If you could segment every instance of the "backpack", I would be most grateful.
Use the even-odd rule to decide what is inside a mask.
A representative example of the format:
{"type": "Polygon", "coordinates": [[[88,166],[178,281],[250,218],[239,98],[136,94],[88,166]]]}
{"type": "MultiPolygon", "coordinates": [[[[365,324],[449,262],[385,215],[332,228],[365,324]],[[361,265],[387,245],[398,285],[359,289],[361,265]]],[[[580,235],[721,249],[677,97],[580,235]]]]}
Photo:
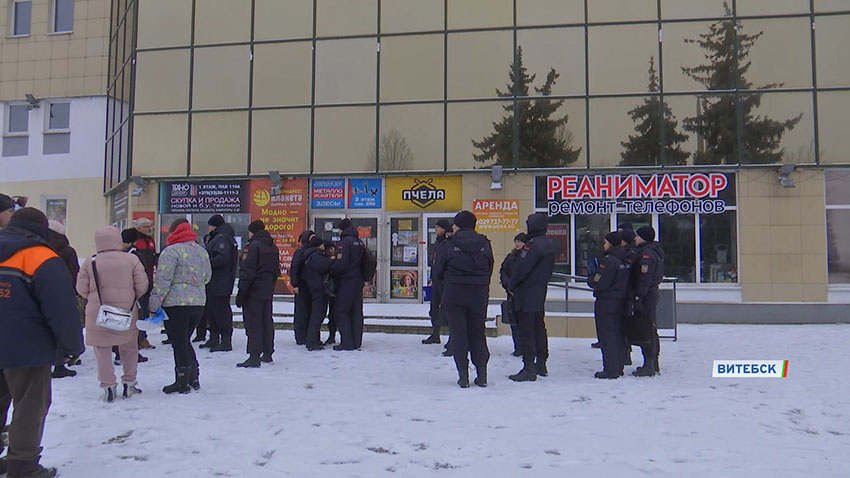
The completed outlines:
{"type": "Polygon", "coordinates": [[[375,277],[377,266],[377,259],[370,249],[361,241],[360,241],[363,251],[361,258],[361,266],[362,278],[365,282],[369,282],[375,277]]]}

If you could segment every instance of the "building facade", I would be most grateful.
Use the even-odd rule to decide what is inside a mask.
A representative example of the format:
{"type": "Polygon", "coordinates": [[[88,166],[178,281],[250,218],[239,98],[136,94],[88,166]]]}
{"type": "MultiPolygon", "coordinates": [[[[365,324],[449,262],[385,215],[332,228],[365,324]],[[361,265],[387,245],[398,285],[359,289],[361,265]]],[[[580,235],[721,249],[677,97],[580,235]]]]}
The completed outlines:
{"type": "Polygon", "coordinates": [[[0,10],[0,24],[4,30],[0,39],[0,100],[2,137],[0,147],[0,191],[11,196],[28,197],[27,205],[42,208],[50,218],[65,224],[69,239],[82,255],[94,252],[93,229],[105,222],[106,206],[102,191],[103,173],[103,134],[105,130],[107,66],[110,2],[106,0],[7,0],[0,10]]]}
{"type": "MultiPolygon", "coordinates": [[[[300,228],[310,227],[333,239],[336,221],[344,215],[355,218],[362,236],[380,259],[378,279],[363,292],[376,301],[422,301],[428,281],[428,250],[436,220],[463,208],[477,211],[499,257],[506,252],[528,213],[545,210],[551,217],[550,236],[559,242],[558,271],[583,276],[587,259],[600,253],[603,234],[623,222],[653,225],[668,252],[667,273],[679,278],[679,300],[722,303],[846,303],[850,282],[850,197],[850,139],[841,118],[850,103],[850,5],[838,0],[386,0],[129,0],[112,2],[110,88],[104,185],[110,204],[130,203],[130,214],[154,215],[163,229],[176,216],[188,216],[201,228],[209,214],[223,211],[241,229],[253,218],[263,216],[280,225],[280,243],[291,243],[300,228]]],[[[494,280],[492,296],[503,295],[494,280]]]]}

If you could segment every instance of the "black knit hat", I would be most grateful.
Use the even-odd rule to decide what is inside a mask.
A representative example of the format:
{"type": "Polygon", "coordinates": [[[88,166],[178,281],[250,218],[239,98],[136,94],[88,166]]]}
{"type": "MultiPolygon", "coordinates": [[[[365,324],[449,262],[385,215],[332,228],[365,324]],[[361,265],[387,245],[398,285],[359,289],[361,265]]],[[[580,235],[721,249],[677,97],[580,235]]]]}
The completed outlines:
{"type": "Polygon", "coordinates": [[[9,223],[9,227],[14,227],[32,232],[47,241],[49,235],[48,220],[44,213],[35,208],[29,207],[25,207],[15,212],[12,216],[9,223]]]}
{"type": "Polygon", "coordinates": [[[311,230],[306,230],[301,233],[299,237],[299,241],[302,245],[306,245],[309,243],[310,237],[315,235],[315,233],[311,230]]]}
{"type": "Polygon", "coordinates": [[[453,221],[454,225],[456,225],[461,229],[474,229],[477,222],[476,216],[471,212],[467,210],[463,210],[455,215],[453,221]]]}
{"type": "Polygon", "coordinates": [[[352,225],[351,219],[345,218],[340,221],[338,225],[338,229],[341,231],[346,229],[352,225]]]}
{"type": "Polygon", "coordinates": [[[633,230],[633,224],[630,222],[623,222],[619,224],[618,229],[627,230],[633,230]]]}
{"type": "Polygon", "coordinates": [[[327,239],[323,241],[326,250],[328,249],[336,246],[333,240],[327,239]]]}
{"type": "Polygon", "coordinates": [[[634,240],[636,233],[631,229],[624,229],[624,230],[620,232],[622,241],[624,241],[628,244],[631,244],[634,240]]]}
{"type": "Polygon", "coordinates": [[[14,209],[14,203],[12,200],[12,198],[7,195],[0,193],[0,213],[10,209],[14,209]]]}
{"type": "Polygon", "coordinates": [[[320,237],[313,235],[307,242],[308,247],[317,247],[323,243],[323,241],[320,237]]]}
{"type": "Polygon", "coordinates": [[[620,246],[622,238],[620,232],[614,231],[613,231],[606,234],[605,239],[609,243],[614,246],[620,246]]]}
{"type": "Polygon", "coordinates": [[[523,243],[527,241],[527,237],[525,233],[520,233],[516,235],[513,240],[523,242],[523,243]]]}
{"type": "Polygon", "coordinates": [[[223,216],[219,214],[214,214],[208,221],[208,225],[216,227],[218,227],[222,226],[225,222],[223,216]]]}
{"type": "Polygon", "coordinates": [[[440,219],[436,222],[436,226],[438,226],[447,231],[451,230],[451,223],[446,219],[440,219]]]}
{"type": "Polygon", "coordinates": [[[122,242],[129,244],[135,243],[138,239],[138,231],[134,228],[129,228],[121,231],[122,242]]]}
{"type": "Polygon", "coordinates": [[[649,243],[655,239],[655,231],[652,227],[648,226],[643,226],[636,231],[637,235],[649,243]]]}
{"type": "Polygon", "coordinates": [[[260,231],[265,229],[265,224],[260,220],[256,220],[252,222],[251,222],[248,227],[249,232],[253,233],[254,234],[260,231]]]}

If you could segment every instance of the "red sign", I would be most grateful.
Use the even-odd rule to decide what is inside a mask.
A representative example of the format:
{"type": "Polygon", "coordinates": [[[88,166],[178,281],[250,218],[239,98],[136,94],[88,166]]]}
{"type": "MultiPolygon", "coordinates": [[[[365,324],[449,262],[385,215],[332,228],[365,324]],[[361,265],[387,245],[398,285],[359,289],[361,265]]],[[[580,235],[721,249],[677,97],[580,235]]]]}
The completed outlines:
{"type": "Polygon", "coordinates": [[[265,223],[266,227],[280,251],[281,275],[275,288],[275,293],[282,294],[292,294],[292,287],[289,275],[289,269],[294,252],[299,247],[298,238],[301,232],[307,228],[307,195],[308,183],[306,178],[283,179],[280,194],[275,196],[270,195],[271,180],[265,179],[250,180],[250,216],[252,221],[259,219],[265,223]]]}

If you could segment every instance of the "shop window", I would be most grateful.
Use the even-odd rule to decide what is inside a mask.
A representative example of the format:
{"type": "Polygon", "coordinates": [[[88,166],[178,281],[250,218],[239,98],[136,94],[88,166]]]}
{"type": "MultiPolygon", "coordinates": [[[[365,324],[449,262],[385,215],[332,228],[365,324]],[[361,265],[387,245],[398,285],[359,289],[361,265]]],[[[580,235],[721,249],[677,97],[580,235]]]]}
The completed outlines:
{"type": "Polygon", "coordinates": [[[444,24],[444,0],[394,0],[381,2],[381,33],[390,33],[443,30],[444,24]]]}
{"type": "Polygon", "coordinates": [[[74,0],[54,0],[50,3],[52,20],[51,25],[51,29],[52,33],[64,33],[73,31],[74,7],[74,0]]]}
{"type": "MultiPolygon", "coordinates": [[[[590,93],[599,93],[648,92],[648,71],[650,58],[658,56],[658,27],[654,24],[642,24],[640,25],[625,25],[590,27],[588,35],[588,60],[590,93]]],[[[616,2],[622,6],[623,2],[616,2]]]]}
{"type": "Polygon", "coordinates": [[[48,104],[47,112],[48,113],[46,129],[43,138],[43,154],[65,154],[70,152],[70,140],[71,136],[70,127],[70,102],[52,102],[48,104]]]}
{"type": "Polygon", "coordinates": [[[737,255],[737,211],[728,211],[722,214],[714,215],[701,215],[699,220],[701,261],[700,265],[702,283],[734,283],[738,281],[737,255]]]}
{"type": "Polygon", "coordinates": [[[826,185],[827,256],[828,264],[828,280],[830,284],[850,284],[850,243],[847,239],[850,235],[850,189],[847,185],[850,181],[850,172],[842,170],[825,172],[826,185]]]}
{"type": "Polygon", "coordinates": [[[691,283],[696,282],[696,254],[695,215],[677,215],[673,216],[659,215],[659,223],[658,240],[661,244],[665,252],[664,268],[665,276],[677,277],[679,281],[691,283]]]}
{"type": "Polygon", "coordinates": [[[25,36],[30,35],[31,27],[32,2],[28,0],[12,0],[10,4],[10,15],[11,23],[9,31],[9,34],[13,36],[25,36]]]}
{"type": "MultiPolygon", "coordinates": [[[[554,246],[555,252],[555,265],[554,272],[565,274],[572,274],[571,266],[570,241],[571,221],[570,216],[559,215],[551,218],[546,232],[546,236],[554,246]]],[[[562,278],[553,277],[551,281],[558,282],[564,282],[562,278]]]]}
{"type": "Polygon", "coordinates": [[[605,235],[611,231],[611,215],[576,215],[575,220],[575,267],[576,275],[581,276],[589,276],[588,261],[593,258],[601,258],[604,254],[603,243],[605,235]]]}
{"type": "Polygon", "coordinates": [[[254,40],[270,40],[290,38],[310,38],[313,33],[313,0],[255,0],[254,25],[254,40]]]}
{"type": "Polygon", "coordinates": [[[20,156],[24,156],[28,154],[28,138],[29,106],[24,104],[9,104],[6,108],[5,129],[2,140],[2,156],[7,157],[20,156]]]}
{"type": "Polygon", "coordinates": [[[368,39],[353,39],[320,41],[316,43],[316,67],[315,87],[316,103],[320,104],[339,103],[371,103],[375,101],[377,84],[377,64],[376,41],[373,37],[368,39]]]}

